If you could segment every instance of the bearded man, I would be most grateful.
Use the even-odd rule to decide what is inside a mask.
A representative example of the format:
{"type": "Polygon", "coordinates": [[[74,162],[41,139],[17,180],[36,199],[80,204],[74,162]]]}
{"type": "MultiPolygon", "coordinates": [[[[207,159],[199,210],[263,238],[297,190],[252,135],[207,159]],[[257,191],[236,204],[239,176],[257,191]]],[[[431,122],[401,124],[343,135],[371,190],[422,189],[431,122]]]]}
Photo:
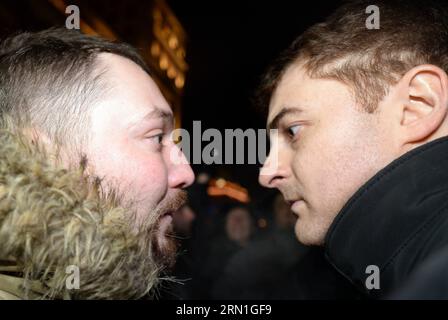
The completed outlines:
{"type": "Polygon", "coordinates": [[[2,41],[0,50],[0,299],[31,298],[133,299],[152,296],[160,279],[160,273],[174,264],[176,245],[172,233],[172,213],[185,203],[186,195],[183,189],[193,182],[193,172],[170,137],[173,127],[173,114],[142,59],[130,46],[64,29],[52,29],[36,33],[21,33],[2,41]]]}

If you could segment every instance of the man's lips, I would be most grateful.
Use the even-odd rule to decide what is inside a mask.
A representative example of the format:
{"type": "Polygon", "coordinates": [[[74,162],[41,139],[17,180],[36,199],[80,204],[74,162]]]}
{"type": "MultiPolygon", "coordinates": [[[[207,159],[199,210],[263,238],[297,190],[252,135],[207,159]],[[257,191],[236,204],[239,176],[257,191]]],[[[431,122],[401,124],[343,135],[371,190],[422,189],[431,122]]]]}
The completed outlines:
{"type": "Polygon", "coordinates": [[[159,224],[164,224],[162,223],[168,224],[172,222],[173,218],[172,212],[168,212],[164,214],[159,218],[159,224]]]}
{"type": "Polygon", "coordinates": [[[162,214],[160,218],[162,218],[166,216],[171,216],[172,218],[174,211],[168,210],[170,211],[167,211],[163,213],[162,214]]]}
{"type": "Polygon", "coordinates": [[[299,201],[303,201],[303,199],[302,198],[298,198],[296,199],[287,199],[285,200],[290,206],[295,205],[293,204],[299,201]]]}
{"type": "Polygon", "coordinates": [[[296,198],[298,199],[289,199],[285,201],[289,204],[291,209],[294,213],[298,214],[298,207],[305,201],[301,198],[296,198]]]}
{"type": "Polygon", "coordinates": [[[157,237],[159,245],[163,246],[166,244],[167,238],[166,238],[169,232],[171,232],[173,218],[172,213],[172,211],[169,211],[161,216],[159,219],[158,226],[158,230],[157,237]]]}
{"type": "Polygon", "coordinates": [[[159,217],[159,219],[160,219],[166,216],[170,216],[173,217],[174,213],[180,210],[185,204],[183,201],[181,204],[174,207],[167,208],[166,211],[162,212],[159,217]]]}

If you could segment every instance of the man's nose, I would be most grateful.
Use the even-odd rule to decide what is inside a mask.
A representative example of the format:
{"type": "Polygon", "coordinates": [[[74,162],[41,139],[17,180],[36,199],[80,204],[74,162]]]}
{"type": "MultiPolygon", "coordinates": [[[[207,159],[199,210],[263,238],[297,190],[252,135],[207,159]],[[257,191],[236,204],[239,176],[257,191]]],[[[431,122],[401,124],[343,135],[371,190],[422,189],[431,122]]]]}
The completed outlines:
{"type": "Polygon", "coordinates": [[[185,188],[189,186],[193,183],[195,178],[194,173],[184,154],[177,146],[172,146],[177,150],[173,150],[177,153],[176,160],[174,162],[170,160],[170,166],[169,170],[168,183],[170,188],[185,188]]]}
{"type": "Polygon", "coordinates": [[[284,165],[279,162],[278,158],[274,159],[271,152],[260,171],[259,178],[259,183],[263,186],[269,188],[278,188],[279,184],[280,184],[286,179],[287,175],[287,171],[284,165]]]}

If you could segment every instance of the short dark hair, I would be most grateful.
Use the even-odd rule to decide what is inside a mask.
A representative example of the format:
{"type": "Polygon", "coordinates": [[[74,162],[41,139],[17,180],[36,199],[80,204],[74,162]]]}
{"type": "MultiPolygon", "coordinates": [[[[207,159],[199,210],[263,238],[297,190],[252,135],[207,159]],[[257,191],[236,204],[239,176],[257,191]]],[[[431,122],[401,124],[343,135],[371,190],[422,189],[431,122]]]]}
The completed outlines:
{"type": "Polygon", "coordinates": [[[0,120],[8,118],[19,128],[26,126],[36,127],[43,131],[55,143],[74,146],[79,145],[86,136],[89,107],[94,101],[106,93],[107,85],[102,79],[103,70],[99,69],[97,56],[101,53],[109,53],[116,54],[131,60],[149,73],[146,65],[135,49],[126,44],[108,41],[99,37],[86,35],[76,30],[70,30],[63,28],[53,28],[35,33],[27,32],[21,33],[8,37],[0,43],[0,120]]]}
{"type": "Polygon", "coordinates": [[[269,104],[270,98],[288,67],[295,63],[302,62],[308,75],[314,78],[336,79],[348,85],[352,90],[357,102],[368,112],[374,112],[378,104],[387,93],[390,86],[396,83],[410,69],[421,64],[433,64],[448,72],[448,10],[446,4],[439,1],[392,0],[380,1],[347,1],[322,23],[315,24],[298,37],[268,70],[264,76],[258,92],[259,102],[265,106],[269,104]],[[366,8],[370,5],[376,5],[380,12],[380,29],[370,29],[366,28],[366,8]]]}

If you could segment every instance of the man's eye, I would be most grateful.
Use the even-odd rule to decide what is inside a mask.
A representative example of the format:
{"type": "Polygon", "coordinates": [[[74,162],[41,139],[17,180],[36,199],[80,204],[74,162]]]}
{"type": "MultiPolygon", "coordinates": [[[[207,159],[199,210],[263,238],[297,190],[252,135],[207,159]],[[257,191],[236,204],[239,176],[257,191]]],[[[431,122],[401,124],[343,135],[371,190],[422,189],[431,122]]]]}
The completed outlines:
{"type": "Polygon", "coordinates": [[[296,137],[296,136],[299,131],[301,126],[299,125],[295,125],[288,127],[287,130],[288,135],[292,138],[296,137]]]}
{"type": "Polygon", "coordinates": [[[163,145],[162,144],[164,138],[164,134],[162,133],[148,137],[148,139],[149,139],[153,142],[154,142],[159,145],[163,145]]]}
{"type": "Polygon", "coordinates": [[[154,137],[156,141],[158,144],[162,144],[164,136],[164,134],[159,134],[154,137]]]}

